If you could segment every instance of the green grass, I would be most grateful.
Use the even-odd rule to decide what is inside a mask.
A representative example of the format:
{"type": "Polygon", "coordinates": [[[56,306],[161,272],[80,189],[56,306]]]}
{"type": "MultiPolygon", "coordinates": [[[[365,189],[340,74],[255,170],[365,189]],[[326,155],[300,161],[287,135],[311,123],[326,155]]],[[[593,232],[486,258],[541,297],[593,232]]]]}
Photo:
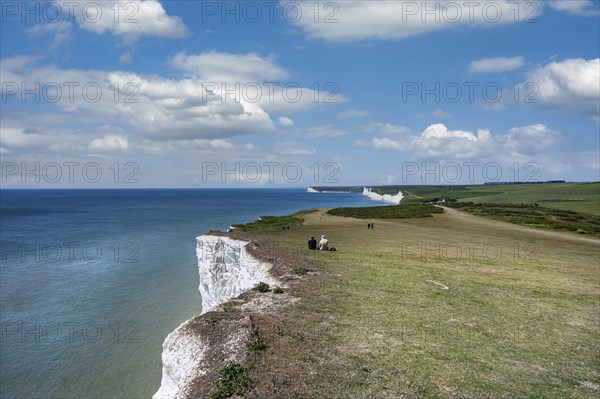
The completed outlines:
{"type": "Polygon", "coordinates": [[[263,293],[270,292],[270,285],[264,282],[260,282],[256,284],[253,289],[258,292],[263,293]]]}
{"type": "Polygon", "coordinates": [[[513,203],[537,203],[546,207],[573,211],[591,214],[600,215],[600,183],[554,183],[550,184],[518,184],[494,185],[418,186],[390,186],[374,187],[374,190],[383,194],[396,194],[400,189],[405,196],[402,201],[405,204],[425,202],[443,198],[456,198],[459,202],[463,201],[479,203],[496,203],[500,204],[513,203]]]}
{"type": "Polygon", "coordinates": [[[444,212],[441,208],[428,204],[414,204],[402,205],[390,206],[367,207],[353,208],[346,207],[342,208],[336,208],[328,210],[327,214],[335,216],[351,217],[361,219],[392,219],[415,218],[430,217],[434,214],[444,212]]]}
{"type": "Polygon", "coordinates": [[[231,364],[217,371],[220,377],[215,383],[215,390],[212,391],[209,397],[211,399],[221,399],[228,398],[235,395],[241,395],[248,391],[251,387],[252,383],[248,375],[248,370],[239,364],[231,364]]]}
{"type": "Polygon", "coordinates": [[[281,287],[276,287],[273,289],[273,293],[276,294],[283,294],[284,291],[283,290],[281,287]]]}
{"type": "Polygon", "coordinates": [[[284,309],[262,320],[261,333],[271,347],[256,366],[252,380],[267,379],[268,383],[256,388],[262,397],[290,398],[295,397],[371,399],[414,398],[598,398],[600,382],[600,302],[599,245],[584,241],[585,237],[566,235],[539,235],[493,223],[478,224],[473,218],[462,219],[445,212],[429,218],[378,220],[376,230],[367,230],[362,220],[308,216],[303,227],[284,235],[269,231],[254,231],[249,237],[277,242],[280,246],[305,250],[305,237],[318,232],[335,241],[340,250],[314,261],[312,273],[290,291],[299,301],[284,309]]]}
{"type": "Polygon", "coordinates": [[[569,231],[596,236],[600,236],[600,216],[580,213],[568,210],[553,209],[545,207],[529,204],[494,204],[490,203],[476,204],[469,202],[464,203],[448,204],[448,206],[468,212],[476,215],[490,217],[496,219],[526,226],[546,228],[569,231]]]}
{"type": "Polygon", "coordinates": [[[566,183],[562,184],[534,184],[522,185],[490,186],[496,189],[501,188],[502,193],[483,197],[471,197],[468,201],[475,202],[498,203],[537,203],[541,206],[592,214],[596,215],[600,215],[600,183],[566,183]]]}
{"type": "Polygon", "coordinates": [[[250,223],[244,224],[238,224],[232,225],[233,229],[244,231],[262,230],[266,229],[277,230],[281,230],[288,225],[290,228],[294,228],[303,223],[304,219],[295,215],[306,214],[306,212],[294,215],[286,216],[261,216],[259,220],[250,223]]]}
{"type": "Polygon", "coordinates": [[[257,336],[251,339],[247,344],[247,350],[250,352],[257,352],[264,351],[267,347],[266,343],[259,337],[257,336]]]}

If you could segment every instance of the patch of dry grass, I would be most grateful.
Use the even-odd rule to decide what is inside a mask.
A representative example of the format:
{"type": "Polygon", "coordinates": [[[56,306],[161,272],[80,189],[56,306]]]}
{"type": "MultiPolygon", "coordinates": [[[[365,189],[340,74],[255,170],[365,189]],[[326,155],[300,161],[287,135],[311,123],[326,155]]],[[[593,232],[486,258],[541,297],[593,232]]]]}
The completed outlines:
{"type": "Polygon", "coordinates": [[[376,221],[374,230],[368,230],[364,221],[331,216],[319,212],[305,216],[305,226],[289,231],[253,231],[251,236],[275,252],[312,270],[305,275],[297,275],[298,282],[285,292],[300,299],[277,314],[264,314],[254,319],[268,348],[250,357],[250,372],[256,387],[246,397],[309,398],[512,398],[516,397],[571,398],[596,398],[600,393],[595,387],[600,383],[600,359],[598,355],[600,336],[600,256],[598,243],[560,234],[544,235],[494,222],[478,223],[476,217],[462,218],[447,214],[424,219],[376,221]],[[307,237],[326,234],[338,253],[314,253],[305,249],[307,237]]]}

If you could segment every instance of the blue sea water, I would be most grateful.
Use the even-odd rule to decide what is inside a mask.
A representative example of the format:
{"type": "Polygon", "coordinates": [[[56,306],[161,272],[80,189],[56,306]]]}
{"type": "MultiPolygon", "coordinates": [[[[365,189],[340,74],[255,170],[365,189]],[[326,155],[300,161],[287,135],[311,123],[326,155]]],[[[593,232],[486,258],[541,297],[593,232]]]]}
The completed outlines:
{"type": "Polygon", "coordinates": [[[361,194],[314,194],[298,189],[233,189],[141,190],[0,190],[0,398],[149,398],[159,388],[161,376],[161,346],[165,337],[181,323],[199,312],[201,308],[195,252],[195,237],[211,229],[225,230],[231,224],[253,221],[262,215],[282,215],[313,207],[366,206],[375,204],[361,194]]]}

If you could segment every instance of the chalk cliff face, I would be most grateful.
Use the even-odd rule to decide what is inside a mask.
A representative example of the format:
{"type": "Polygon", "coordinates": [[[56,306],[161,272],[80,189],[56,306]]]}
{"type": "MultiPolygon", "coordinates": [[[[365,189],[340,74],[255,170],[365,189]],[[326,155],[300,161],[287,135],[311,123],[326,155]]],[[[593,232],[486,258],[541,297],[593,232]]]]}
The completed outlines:
{"type": "MultiPolygon", "coordinates": [[[[278,283],[269,274],[270,265],[259,261],[249,255],[246,249],[248,242],[219,236],[204,235],[197,238],[196,250],[200,279],[199,289],[202,299],[202,314],[225,302],[253,288],[256,283],[262,281],[272,284],[278,283]]],[[[181,325],[168,335],[163,344],[162,361],[163,365],[161,387],[154,395],[153,399],[174,398],[186,398],[186,386],[195,378],[208,372],[206,361],[207,354],[211,349],[194,327],[197,322],[194,317],[181,325]]],[[[231,333],[223,338],[228,343],[220,343],[224,350],[233,353],[236,343],[242,342],[244,332],[233,329],[231,333]]]]}
{"type": "Polygon", "coordinates": [[[249,255],[246,249],[247,242],[219,236],[204,235],[197,238],[196,254],[198,262],[200,281],[199,289],[202,300],[202,313],[206,313],[210,309],[253,288],[255,284],[261,281],[273,283],[268,271],[270,266],[255,259],[249,255]]]}
{"type": "Polygon", "coordinates": [[[388,202],[396,204],[399,204],[403,197],[403,194],[399,190],[398,194],[391,196],[393,195],[387,194],[382,195],[375,193],[374,194],[370,188],[363,188],[363,195],[367,196],[372,199],[375,200],[388,202]]]}

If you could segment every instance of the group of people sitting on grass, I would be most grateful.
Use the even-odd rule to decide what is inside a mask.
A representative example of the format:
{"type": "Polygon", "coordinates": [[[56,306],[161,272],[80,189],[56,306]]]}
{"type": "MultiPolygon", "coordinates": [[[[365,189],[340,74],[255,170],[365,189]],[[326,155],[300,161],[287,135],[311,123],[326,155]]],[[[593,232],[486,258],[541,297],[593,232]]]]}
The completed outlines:
{"type": "Polygon", "coordinates": [[[324,234],[323,236],[322,234],[321,239],[317,244],[317,242],[314,236],[310,236],[312,237],[308,240],[308,249],[311,250],[332,251],[336,251],[336,248],[330,247],[329,246],[329,242],[326,238],[324,234]]]}

